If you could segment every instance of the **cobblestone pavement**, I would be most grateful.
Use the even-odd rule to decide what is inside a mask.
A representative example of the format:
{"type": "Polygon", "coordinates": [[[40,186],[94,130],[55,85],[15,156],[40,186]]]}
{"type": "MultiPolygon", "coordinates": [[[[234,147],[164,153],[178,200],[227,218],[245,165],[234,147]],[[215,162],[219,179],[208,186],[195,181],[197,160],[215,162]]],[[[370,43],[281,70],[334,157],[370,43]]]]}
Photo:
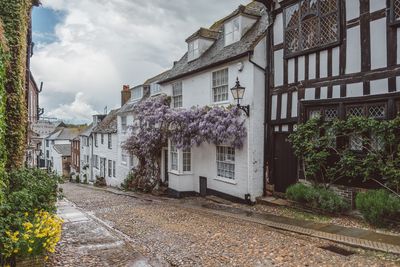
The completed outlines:
{"type": "MultiPolygon", "coordinates": [[[[157,258],[174,266],[364,266],[399,266],[399,259],[392,255],[351,248],[315,238],[277,230],[258,224],[243,221],[183,207],[179,205],[183,200],[168,200],[154,197],[150,200],[140,199],[82,187],[72,184],[63,184],[64,192],[67,199],[73,202],[79,207],[100,219],[129,237],[129,243],[139,252],[148,258],[157,258]],[[333,246],[333,251],[321,247],[333,246]],[[347,256],[341,254],[352,254],[347,256]]],[[[60,249],[55,261],[63,262],[64,257],[74,257],[69,252],[60,249]]],[[[65,235],[68,243],[74,242],[74,236],[69,236],[67,228],[65,235]]],[[[95,265],[78,265],[81,266],[109,266],[98,263],[95,265]]],[[[119,262],[116,266],[124,266],[124,262],[119,262]]],[[[89,262],[92,255],[85,255],[89,262]]],[[[121,255],[119,260],[123,261],[125,256],[121,255]]],[[[92,231],[89,225],[87,231],[92,231]]]]}

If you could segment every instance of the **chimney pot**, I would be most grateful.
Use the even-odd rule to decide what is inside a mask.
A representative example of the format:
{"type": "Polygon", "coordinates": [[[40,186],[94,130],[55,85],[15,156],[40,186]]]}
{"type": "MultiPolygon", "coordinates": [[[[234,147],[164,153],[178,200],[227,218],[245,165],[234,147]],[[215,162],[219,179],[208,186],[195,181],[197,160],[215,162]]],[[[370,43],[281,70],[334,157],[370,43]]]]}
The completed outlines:
{"type": "Polygon", "coordinates": [[[126,103],[128,102],[131,96],[130,86],[128,85],[123,85],[123,90],[121,92],[121,107],[126,103]]]}

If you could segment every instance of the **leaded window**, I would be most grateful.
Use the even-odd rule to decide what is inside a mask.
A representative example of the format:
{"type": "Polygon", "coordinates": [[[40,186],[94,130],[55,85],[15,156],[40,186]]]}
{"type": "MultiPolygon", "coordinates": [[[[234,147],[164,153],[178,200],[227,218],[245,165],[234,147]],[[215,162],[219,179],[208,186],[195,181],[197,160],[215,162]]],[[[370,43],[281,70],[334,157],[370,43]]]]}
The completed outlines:
{"type": "Polygon", "coordinates": [[[175,108],[179,108],[183,106],[182,95],[182,82],[177,82],[172,85],[173,92],[173,107],[175,108]]]}
{"type": "Polygon", "coordinates": [[[235,179],[235,150],[233,147],[221,146],[217,146],[217,176],[220,177],[230,179],[235,179]]]}
{"type": "Polygon", "coordinates": [[[390,18],[392,23],[400,22],[400,0],[391,0],[390,3],[390,18]]]}
{"type": "Polygon", "coordinates": [[[372,105],[368,106],[368,116],[372,118],[381,119],[385,118],[386,116],[386,109],[385,105],[379,104],[375,105],[372,105]]]}
{"type": "Polygon", "coordinates": [[[303,0],[284,9],[284,15],[285,39],[285,54],[288,56],[304,52],[320,47],[325,47],[339,42],[339,24],[339,5],[338,0],[303,0]]]}
{"type": "Polygon", "coordinates": [[[354,151],[362,151],[363,149],[363,139],[361,135],[357,134],[354,134],[349,137],[349,141],[350,149],[354,151]]]}
{"type": "Polygon", "coordinates": [[[212,73],[212,84],[213,98],[213,102],[220,102],[227,101],[228,99],[228,90],[229,92],[228,85],[228,69],[224,69],[212,73]]]}

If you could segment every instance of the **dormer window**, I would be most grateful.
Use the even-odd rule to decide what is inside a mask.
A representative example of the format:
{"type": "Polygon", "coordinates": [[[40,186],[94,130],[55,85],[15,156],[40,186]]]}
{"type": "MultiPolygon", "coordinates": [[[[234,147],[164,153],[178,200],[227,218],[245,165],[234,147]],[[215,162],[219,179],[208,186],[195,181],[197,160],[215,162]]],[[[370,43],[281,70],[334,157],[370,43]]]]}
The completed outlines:
{"type": "Polygon", "coordinates": [[[135,87],[137,88],[133,88],[132,91],[132,100],[138,100],[142,98],[143,92],[142,87],[135,87]]]}
{"type": "Polygon", "coordinates": [[[157,83],[152,83],[150,86],[150,91],[151,95],[155,95],[161,92],[161,86],[157,83]]]}
{"type": "Polygon", "coordinates": [[[233,19],[225,24],[225,46],[227,46],[236,42],[240,40],[241,36],[240,29],[240,25],[241,17],[237,17],[233,19]]]}
{"type": "Polygon", "coordinates": [[[200,55],[199,43],[199,39],[197,39],[188,43],[188,60],[191,61],[198,58],[200,55]]]}

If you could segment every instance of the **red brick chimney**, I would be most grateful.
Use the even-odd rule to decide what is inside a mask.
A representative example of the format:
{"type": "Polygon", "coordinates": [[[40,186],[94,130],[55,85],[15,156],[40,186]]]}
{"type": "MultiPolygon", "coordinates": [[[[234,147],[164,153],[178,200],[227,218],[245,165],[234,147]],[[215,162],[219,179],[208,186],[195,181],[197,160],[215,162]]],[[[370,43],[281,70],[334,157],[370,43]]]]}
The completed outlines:
{"type": "Polygon", "coordinates": [[[131,95],[130,86],[128,85],[123,85],[123,88],[121,92],[121,107],[126,103],[128,102],[131,97],[131,95]]]}

